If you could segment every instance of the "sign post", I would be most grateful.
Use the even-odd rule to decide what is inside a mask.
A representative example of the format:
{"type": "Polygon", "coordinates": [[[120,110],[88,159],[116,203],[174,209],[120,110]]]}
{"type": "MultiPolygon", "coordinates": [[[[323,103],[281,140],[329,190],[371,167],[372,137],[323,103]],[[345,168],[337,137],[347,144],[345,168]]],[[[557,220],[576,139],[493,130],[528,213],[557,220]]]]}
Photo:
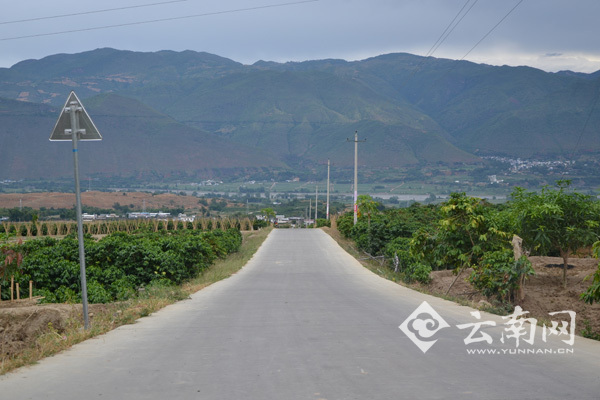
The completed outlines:
{"type": "Polygon", "coordinates": [[[57,122],[50,137],[50,141],[71,141],[73,152],[77,219],[79,251],[80,267],[81,291],[83,310],[84,324],[85,330],[89,329],[89,316],[88,309],[85,256],[83,230],[81,196],[80,193],[80,185],[78,159],[78,141],[83,140],[102,140],[102,137],[76,95],[72,90],[60,114],[57,122]]]}

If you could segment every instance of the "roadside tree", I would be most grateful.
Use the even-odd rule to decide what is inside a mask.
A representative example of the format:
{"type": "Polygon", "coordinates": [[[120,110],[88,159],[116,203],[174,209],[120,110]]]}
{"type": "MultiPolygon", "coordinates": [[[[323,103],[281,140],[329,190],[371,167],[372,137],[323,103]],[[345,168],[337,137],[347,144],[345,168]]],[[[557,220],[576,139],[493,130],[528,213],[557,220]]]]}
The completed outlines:
{"type": "Polygon", "coordinates": [[[556,189],[546,186],[539,192],[527,192],[522,188],[516,188],[512,194],[511,208],[516,232],[523,239],[525,248],[529,248],[534,253],[545,255],[557,252],[563,260],[563,288],[567,287],[568,258],[579,249],[590,245],[598,239],[597,232],[599,216],[597,203],[592,196],[582,194],[568,190],[571,183],[569,180],[559,180],[556,185],[556,189]]]}

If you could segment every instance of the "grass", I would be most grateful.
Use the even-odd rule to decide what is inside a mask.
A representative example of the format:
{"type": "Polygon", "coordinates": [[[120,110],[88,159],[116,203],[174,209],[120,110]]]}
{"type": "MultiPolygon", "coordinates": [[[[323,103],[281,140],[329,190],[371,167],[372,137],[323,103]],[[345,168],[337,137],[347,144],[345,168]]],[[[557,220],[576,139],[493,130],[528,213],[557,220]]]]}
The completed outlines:
{"type": "Polygon", "coordinates": [[[414,284],[407,283],[402,280],[402,274],[395,272],[386,265],[382,265],[377,261],[370,259],[356,249],[353,241],[342,236],[333,223],[331,228],[321,228],[328,234],[347,252],[360,262],[364,267],[383,278],[422,293],[445,299],[461,305],[480,309],[484,311],[499,315],[507,315],[512,309],[509,310],[505,305],[499,305],[483,306],[476,304],[472,301],[458,296],[436,293],[427,289],[418,283],[414,284]]]}
{"type": "Polygon", "coordinates": [[[90,326],[89,330],[84,330],[81,311],[73,311],[66,323],[66,327],[59,331],[50,323],[45,331],[19,353],[9,356],[0,354],[0,375],[4,374],[20,367],[33,364],[46,357],[67,349],[74,345],[83,341],[105,333],[120,326],[134,323],[138,319],[151,314],[167,306],[183,299],[187,299],[193,293],[230,276],[242,268],[250,259],[265,240],[272,228],[243,233],[244,237],[240,250],[224,259],[218,260],[197,278],[180,286],[150,285],[141,292],[137,298],[117,303],[90,305],[90,326]]]}
{"type": "Polygon", "coordinates": [[[197,278],[184,284],[182,288],[186,293],[190,294],[194,293],[211,284],[226,278],[232,275],[244,266],[252,257],[269,234],[272,228],[264,228],[260,230],[244,233],[244,238],[242,246],[238,252],[232,254],[225,259],[217,260],[213,265],[197,278]]]}
{"type": "Polygon", "coordinates": [[[336,223],[332,221],[332,228],[323,227],[322,229],[329,235],[347,252],[360,262],[365,267],[371,271],[384,278],[408,287],[401,279],[402,277],[401,273],[396,273],[386,265],[383,265],[379,262],[370,258],[363,253],[361,253],[356,249],[353,241],[342,236],[337,229],[336,223]]]}

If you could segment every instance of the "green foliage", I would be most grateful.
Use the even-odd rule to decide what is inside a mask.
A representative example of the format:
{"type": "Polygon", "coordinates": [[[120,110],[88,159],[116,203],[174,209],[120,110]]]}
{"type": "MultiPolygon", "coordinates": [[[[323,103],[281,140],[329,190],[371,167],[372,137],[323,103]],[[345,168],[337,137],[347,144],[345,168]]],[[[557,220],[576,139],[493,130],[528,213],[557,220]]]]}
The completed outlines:
{"type": "Polygon", "coordinates": [[[523,238],[524,246],[541,255],[546,255],[552,252],[558,252],[563,259],[563,285],[566,286],[566,274],[569,256],[578,249],[590,245],[598,239],[597,230],[600,224],[599,208],[597,202],[589,195],[568,191],[571,181],[565,180],[557,182],[557,189],[552,189],[546,186],[539,193],[533,192],[526,192],[521,188],[516,188],[512,194],[513,199],[511,207],[514,218],[516,232],[523,238]]]}
{"type": "Polygon", "coordinates": [[[507,246],[510,235],[499,229],[496,211],[489,205],[478,198],[468,197],[463,193],[452,193],[449,200],[441,206],[441,217],[437,222],[435,228],[430,230],[422,229],[416,233],[411,244],[411,253],[419,260],[438,268],[442,267],[456,270],[458,273],[461,269],[478,265],[485,252],[499,250],[507,246]]]}
{"type": "Polygon", "coordinates": [[[423,229],[433,223],[438,217],[438,208],[434,206],[422,206],[417,203],[408,208],[384,210],[373,214],[370,222],[364,214],[359,217],[357,224],[353,226],[353,213],[348,213],[337,219],[338,230],[346,237],[353,239],[359,249],[373,255],[384,255],[388,263],[388,267],[401,274],[402,278],[405,282],[415,282],[428,283],[430,280],[431,264],[419,261],[410,251],[411,238],[419,229],[423,229]]]}
{"type": "Polygon", "coordinates": [[[265,220],[254,219],[252,222],[252,226],[254,230],[255,230],[266,227],[268,226],[268,222],[265,220]]]}
{"type": "Polygon", "coordinates": [[[367,195],[359,195],[357,199],[358,211],[358,216],[365,216],[367,219],[367,224],[370,225],[371,218],[376,215],[378,211],[379,203],[374,201],[371,196],[367,195]]]}
{"type": "Polygon", "coordinates": [[[266,208],[264,208],[261,210],[261,214],[265,216],[268,222],[276,216],[276,213],[274,209],[270,207],[266,208]]]}
{"type": "Polygon", "coordinates": [[[338,218],[337,221],[337,227],[339,232],[346,238],[351,238],[351,232],[353,225],[353,214],[349,212],[348,212],[338,218]]]}
{"type": "Polygon", "coordinates": [[[583,323],[583,328],[580,333],[581,333],[581,336],[587,338],[600,341],[600,333],[594,331],[589,320],[584,320],[583,323]]]}
{"type": "MultiPolygon", "coordinates": [[[[108,235],[99,241],[94,241],[89,235],[85,238],[88,297],[91,302],[105,302],[132,298],[140,287],[144,287],[156,281],[167,282],[176,286],[195,277],[204,270],[217,258],[222,258],[239,249],[242,240],[241,233],[236,228],[225,231],[218,230],[205,232],[187,230],[151,232],[147,231],[134,234],[116,233],[108,235]]],[[[47,238],[28,241],[21,246],[24,256],[20,271],[14,277],[24,287],[30,279],[35,285],[34,295],[44,296],[46,302],[74,302],[80,300],[80,272],[77,240],[72,235],[62,240],[47,238]]]]}
{"type": "Polygon", "coordinates": [[[337,220],[338,230],[346,237],[355,240],[359,249],[367,252],[373,255],[380,255],[384,253],[386,244],[398,237],[410,238],[418,229],[430,224],[437,218],[438,212],[436,206],[423,206],[416,204],[408,208],[384,210],[383,212],[373,215],[370,224],[365,215],[359,217],[356,225],[353,225],[353,214],[348,212],[337,220]]]}
{"type": "Polygon", "coordinates": [[[390,267],[391,268],[398,272],[405,271],[417,262],[417,261],[410,252],[410,245],[411,239],[404,237],[397,237],[387,243],[384,251],[384,255],[390,267]]]}
{"type": "Polygon", "coordinates": [[[317,228],[322,227],[331,227],[331,221],[324,218],[318,218],[316,221],[316,226],[317,228]]]}
{"type": "Polygon", "coordinates": [[[431,266],[421,263],[417,262],[409,266],[404,272],[404,282],[411,283],[415,281],[425,284],[429,283],[431,280],[430,274],[432,270],[431,266]]]}
{"type": "Polygon", "coordinates": [[[579,248],[592,244],[597,238],[596,230],[599,224],[598,209],[597,204],[591,196],[575,192],[567,192],[571,181],[557,181],[558,191],[547,186],[539,192],[526,192],[521,188],[516,188],[513,192],[511,206],[517,231],[524,241],[524,245],[537,254],[546,255],[557,250],[561,254],[566,253],[571,253],[579,248]]]}
{"type": "MultiPolygon", "coordinates": [[[[596,302],[600,301],[600,265],[595,273],[594,273],[590,287],[581,295],[581,299],[587,303],[592,304],[596,302]]],[[[593,256],[596,258],[600,258],[600,241],[598,241],[593,244],[593,256]]]]}
{"type": "Polygon", "coordinates": [[[478,264],[473,266],[473,270],[469,277],[469,282],[484,295],[491,298],[495,298],[502,303],[508,303],[514,300],[516,292],[520,286],[522,277],[534,275],[534,271],[529,260],[524,256],[515,261],[512,250],[507,249],[503,249],[496,251],[488,252],[484,254],[481,260],[478,264]]]}

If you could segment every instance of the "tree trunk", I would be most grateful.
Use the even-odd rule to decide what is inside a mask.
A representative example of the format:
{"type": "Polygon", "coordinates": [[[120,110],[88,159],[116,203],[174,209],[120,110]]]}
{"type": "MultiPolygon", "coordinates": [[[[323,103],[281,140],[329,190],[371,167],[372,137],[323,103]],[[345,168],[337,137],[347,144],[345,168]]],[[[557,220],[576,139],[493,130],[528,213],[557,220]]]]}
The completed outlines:
{"type": "Polygon", "coordinates": [[[561,249],[560,254],[563,259],[563,288],[566,289],[567,287],[567,272],[568,266],[569,250],[565,251],[561,249]]]}
{"type": "Polygon", "coordinates": [[[449,295],[448,294],[455,283],[460,275],[461,275],[463,268],[461,267],[459,271],[458,271],[456,276],[454,280],[453,280],[451,284],[448,288],[445,294],[445,295],[449,295]]]}

